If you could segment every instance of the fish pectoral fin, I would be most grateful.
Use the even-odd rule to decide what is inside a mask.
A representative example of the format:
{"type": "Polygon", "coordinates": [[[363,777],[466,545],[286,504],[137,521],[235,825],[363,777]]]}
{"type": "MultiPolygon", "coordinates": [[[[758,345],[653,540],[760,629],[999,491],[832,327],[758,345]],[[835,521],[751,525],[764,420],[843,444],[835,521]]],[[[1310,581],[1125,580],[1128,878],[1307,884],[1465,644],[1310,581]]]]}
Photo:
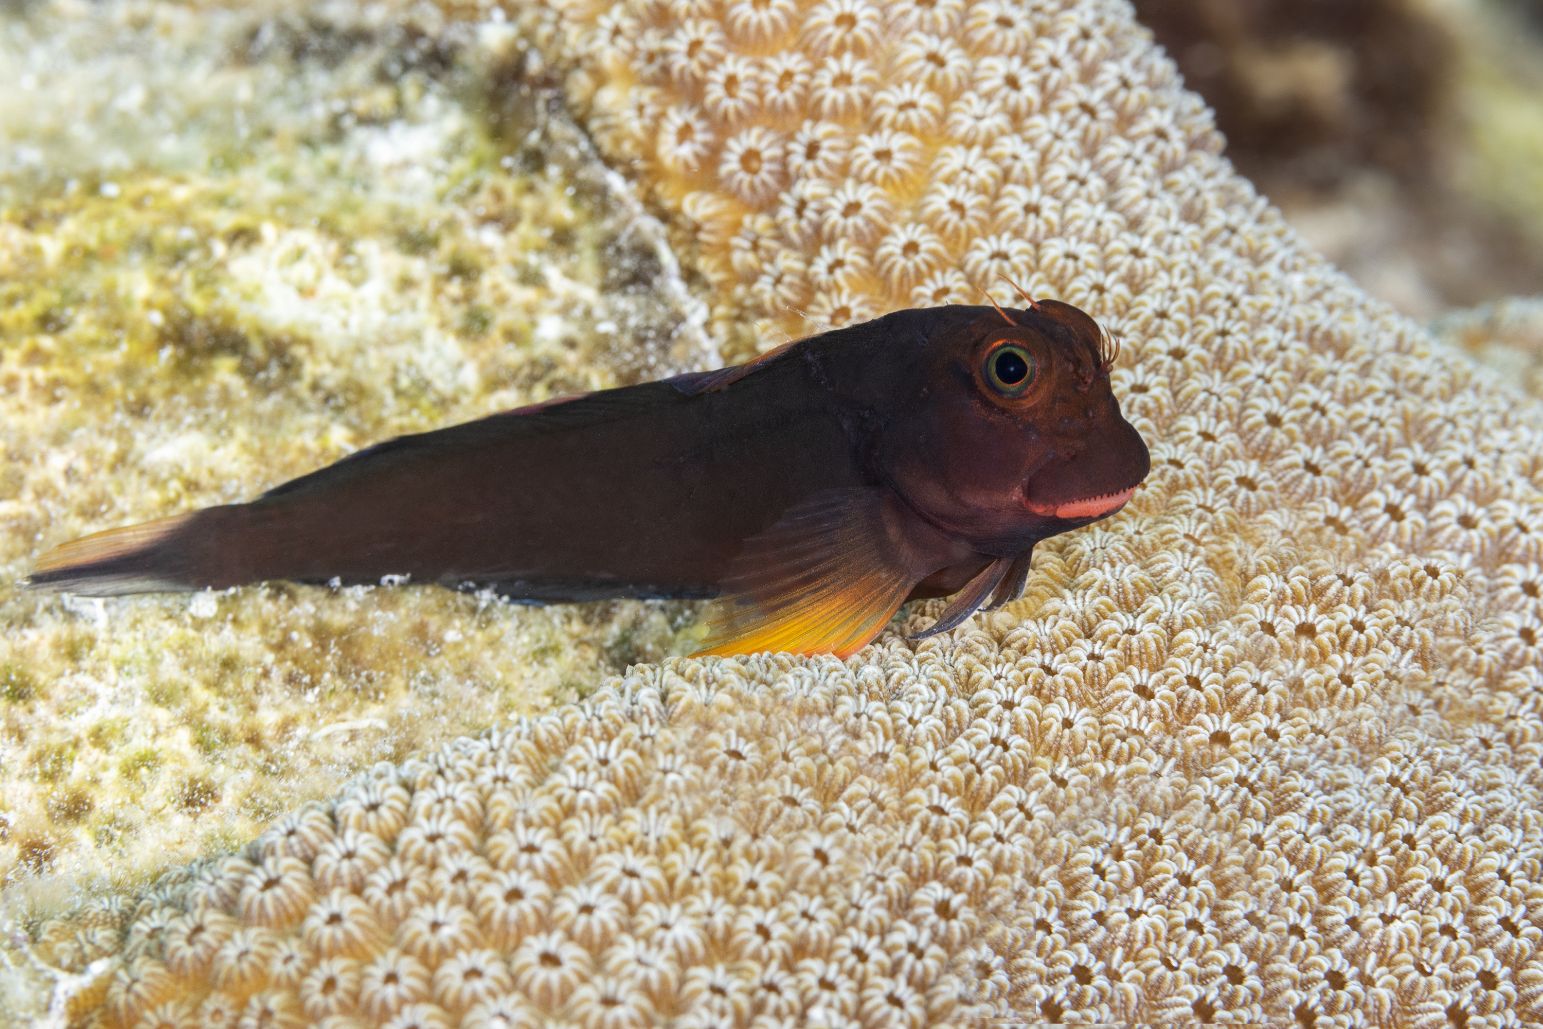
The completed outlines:
{"type": "Polygon", "coordinates": [[[1032,548],[1010,560],[1011,564],[989,601],[984,606],[984,610],[993,611],[1017,599],[1022,596],[1031,564],[1032,548]]]}
{"type": "Polygon", "coordinates": [[[887,497],[877,489],[856,488],[825,491],[792,509],[769,529],[747,540],[724,585],[724,594],[709,613],[709,638],[695,656],[746,654],[771,650],[804,654],[832,653],[845,659],[877,636],[917,584],[933,570],[908,557],[916,549],[897,537],[899,519],[886,510],[887,497]]]}
{"type": "Polygon", "coordinates": [[[952,630],[970,617],[1002,583],[1015,559],[1001,558],[988,564],[955,595],[941,616],[931,626],[911,636],[913,640],[923,639],[952,630]]]}

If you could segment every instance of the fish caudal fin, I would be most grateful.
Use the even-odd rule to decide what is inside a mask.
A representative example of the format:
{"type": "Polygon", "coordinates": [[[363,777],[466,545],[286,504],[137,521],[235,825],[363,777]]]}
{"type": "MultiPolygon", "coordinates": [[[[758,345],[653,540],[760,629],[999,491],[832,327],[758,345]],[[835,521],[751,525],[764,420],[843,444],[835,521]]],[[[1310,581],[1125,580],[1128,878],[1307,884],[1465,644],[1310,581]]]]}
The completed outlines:
{"type": "Polygon", "coordinates": [[[178,544],[194,515],[186,514],[100,532],[60,545],[42,556],[25,584],[30,588],[95,596],[108,596],[157,591],[183,591],[197,589],[201,585],[190,577],[191,568],[187,553],[178,544]]]}

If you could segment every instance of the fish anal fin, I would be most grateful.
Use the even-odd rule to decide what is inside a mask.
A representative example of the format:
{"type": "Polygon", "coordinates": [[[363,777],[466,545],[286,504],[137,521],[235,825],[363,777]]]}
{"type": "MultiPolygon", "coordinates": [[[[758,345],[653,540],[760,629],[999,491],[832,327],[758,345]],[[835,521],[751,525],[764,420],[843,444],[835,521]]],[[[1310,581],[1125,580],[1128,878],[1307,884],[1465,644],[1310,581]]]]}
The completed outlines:
{"type": "Polygon", "coordinates": [[[812,655],[829,653],[845,659],[879,634],[918,582],[935,570],[914,538],[905,538],[904,517],[880,489],[855,488],[824,491],[788,512],[770,528],[747,541],[724,585],[724,594],[709,614],[709,638],[695,656],[746,654],[770,650],[812,655]]]}

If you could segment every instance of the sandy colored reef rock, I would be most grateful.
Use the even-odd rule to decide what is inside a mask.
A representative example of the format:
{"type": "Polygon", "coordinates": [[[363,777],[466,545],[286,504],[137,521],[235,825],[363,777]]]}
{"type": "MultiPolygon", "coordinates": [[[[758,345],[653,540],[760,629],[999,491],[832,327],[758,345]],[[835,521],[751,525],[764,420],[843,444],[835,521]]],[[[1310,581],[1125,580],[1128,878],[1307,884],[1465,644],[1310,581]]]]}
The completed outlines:
{"type": "MultiPolygon", "coordinates": [[[[852,660],[669,660],[633,667],[588,698],[369,772],[329,802],[295,808],[247,846],[57,917],[32,918],[11,936],[9,997],[82,1024],[211,1025],[904,1025],[973,1024],[990,1015],[1038,1020],[1481,1026],[1539,1023],[1543,1009],[1543,404],[1368,297],[1310,252],[1222,159],[1209,116],[1121,2],[639,0],[510,9],[603,152],[660,214],[724,352],[742,358],[792,335],[908,305],[966,300],[1001,273],[1092,311],[1125,340],[1115,390],[1154,450],[1154,473],[1124,514],[1041,546],[1025,599],[939,639],[907,643],[916,610],[852,660]]],[[[265,623],[298,602],[281,593],[247,610],[246,646],[262,654],[265,623]]],[[[438,628],[459,614],[427,592],[386,601],[438,628]]],[[[317,613],[338,600],[305,593],[317,613]]]]}

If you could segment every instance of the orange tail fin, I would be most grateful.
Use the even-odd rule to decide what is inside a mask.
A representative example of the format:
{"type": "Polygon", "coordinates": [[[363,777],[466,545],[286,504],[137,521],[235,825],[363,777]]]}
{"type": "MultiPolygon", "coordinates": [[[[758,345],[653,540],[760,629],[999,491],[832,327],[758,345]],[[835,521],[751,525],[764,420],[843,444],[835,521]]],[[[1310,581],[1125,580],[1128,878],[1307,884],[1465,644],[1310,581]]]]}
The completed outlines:
{"type": "Polygon", "coordinates": [[[177,544],[176,537],[194,516],[185,514],[95,533],[54,548],[40,558],[27,583],[28,587],[96,596],[108,596],[144,592],[197,589],[197,583],[188,580],[186,554],[177,544]]]}

